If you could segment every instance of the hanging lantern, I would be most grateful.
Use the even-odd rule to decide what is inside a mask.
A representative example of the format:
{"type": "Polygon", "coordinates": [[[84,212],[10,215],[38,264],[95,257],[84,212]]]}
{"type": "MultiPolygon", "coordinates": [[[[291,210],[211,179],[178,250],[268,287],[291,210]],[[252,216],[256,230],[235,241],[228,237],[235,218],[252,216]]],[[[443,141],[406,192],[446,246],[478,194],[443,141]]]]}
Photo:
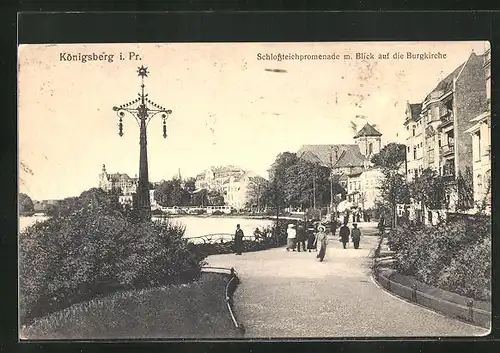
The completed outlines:
{"type": "Polygon", "coordinates": [[[163,120],[163,137],[166,138],[167,136],[166,122],[167,121],[163,120]]]}
{"type": "Polygon", "coordinates": [[[123,136],[123,126],[122,119],[120,116],[118,127],[119,125],[119,135],[120,137],[123,136]]]}

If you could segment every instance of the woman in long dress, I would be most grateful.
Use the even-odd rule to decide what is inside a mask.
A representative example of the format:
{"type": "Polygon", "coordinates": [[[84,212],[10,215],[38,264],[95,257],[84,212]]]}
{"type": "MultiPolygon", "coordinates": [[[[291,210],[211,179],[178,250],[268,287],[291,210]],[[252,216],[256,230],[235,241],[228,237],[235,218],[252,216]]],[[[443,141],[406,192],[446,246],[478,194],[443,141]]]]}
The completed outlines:
{"type": "Polygon", "coordinates": [[[328,237],[325,230],[326,230],[324,226],[320,225],[318,228],[318,232],[316,237],[316,241],[317,247],[319,250],[319,252],[317,256],[320,260],[321,263],[325,257],[328,240],[328,237]]]}

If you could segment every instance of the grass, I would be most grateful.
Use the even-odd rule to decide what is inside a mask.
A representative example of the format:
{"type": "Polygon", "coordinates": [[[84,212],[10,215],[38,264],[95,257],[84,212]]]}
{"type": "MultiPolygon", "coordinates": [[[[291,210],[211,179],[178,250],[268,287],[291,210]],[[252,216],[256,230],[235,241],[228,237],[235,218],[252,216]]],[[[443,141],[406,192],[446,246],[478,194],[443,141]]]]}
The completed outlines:
{"type": "Polygon", "coordinates": [[[204,273],[198,281],[186,284],[114,293],[112,295],[77,304],[63,310],[36,320],[29,326],[21,328],[21,339],[120,339],[153,338],[225,338],[236,337],[236,332],[233,326],[225,301],[225,287],[228,279],[227,275],[212,273],[204,273]]]}

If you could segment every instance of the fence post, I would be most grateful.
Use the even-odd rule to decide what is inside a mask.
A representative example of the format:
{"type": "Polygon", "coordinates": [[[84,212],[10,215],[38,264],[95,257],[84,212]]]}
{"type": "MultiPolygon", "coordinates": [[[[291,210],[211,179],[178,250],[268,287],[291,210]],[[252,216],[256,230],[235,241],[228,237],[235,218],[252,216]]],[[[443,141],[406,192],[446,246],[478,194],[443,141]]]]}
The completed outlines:
{"type": "Polygon", "coordinates": [[[473,321],[473,301],[474,300],[470,299],[468,301],[467,299],[467,304],[469,311],[469,319],[472,323],[473,321]]]}
{"type": "Polygon", "coordinates": [[[417,302],[417,285],[418,284],[414,283],[412,285],[412,300],[415,302],[417,302]]]}

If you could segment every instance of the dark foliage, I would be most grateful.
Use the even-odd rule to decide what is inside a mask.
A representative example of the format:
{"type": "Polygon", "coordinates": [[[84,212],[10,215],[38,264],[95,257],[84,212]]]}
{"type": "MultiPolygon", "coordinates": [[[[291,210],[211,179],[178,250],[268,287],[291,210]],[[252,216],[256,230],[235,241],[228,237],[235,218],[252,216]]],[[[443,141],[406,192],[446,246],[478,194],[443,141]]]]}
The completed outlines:
{"type": "Polygon", "coordinates": [[[19,235],[20,274],[20,314],[22,322],[26,323],[32,319],[69,306],[75,303],[122,289],[153,287],[158,285],[190,280],[199,276],[202,259],[196,253],[190,252],[188,242],[182,238],[185,229],[177,225],[159,221],[155,222],[133,223],[120,211],[115,209],[115,198],[97,189],[92,189],[67,203],[68,207],[61,207],[54,217],[27,228],[19,235]]]}
{"type": "Polygon", "coordinates": [[[489,217],[481,216],[470,218],[457,218],[453,221],[443,222],[433,227],[427,226],[418,228],[405,226],[396,228],[389,233],[389,245],[396,253],[396,267],[401,273],[414,276],[423,282],[467,296],[479,299],[489,299],[491,292],[491,221],[489,217]]]}

